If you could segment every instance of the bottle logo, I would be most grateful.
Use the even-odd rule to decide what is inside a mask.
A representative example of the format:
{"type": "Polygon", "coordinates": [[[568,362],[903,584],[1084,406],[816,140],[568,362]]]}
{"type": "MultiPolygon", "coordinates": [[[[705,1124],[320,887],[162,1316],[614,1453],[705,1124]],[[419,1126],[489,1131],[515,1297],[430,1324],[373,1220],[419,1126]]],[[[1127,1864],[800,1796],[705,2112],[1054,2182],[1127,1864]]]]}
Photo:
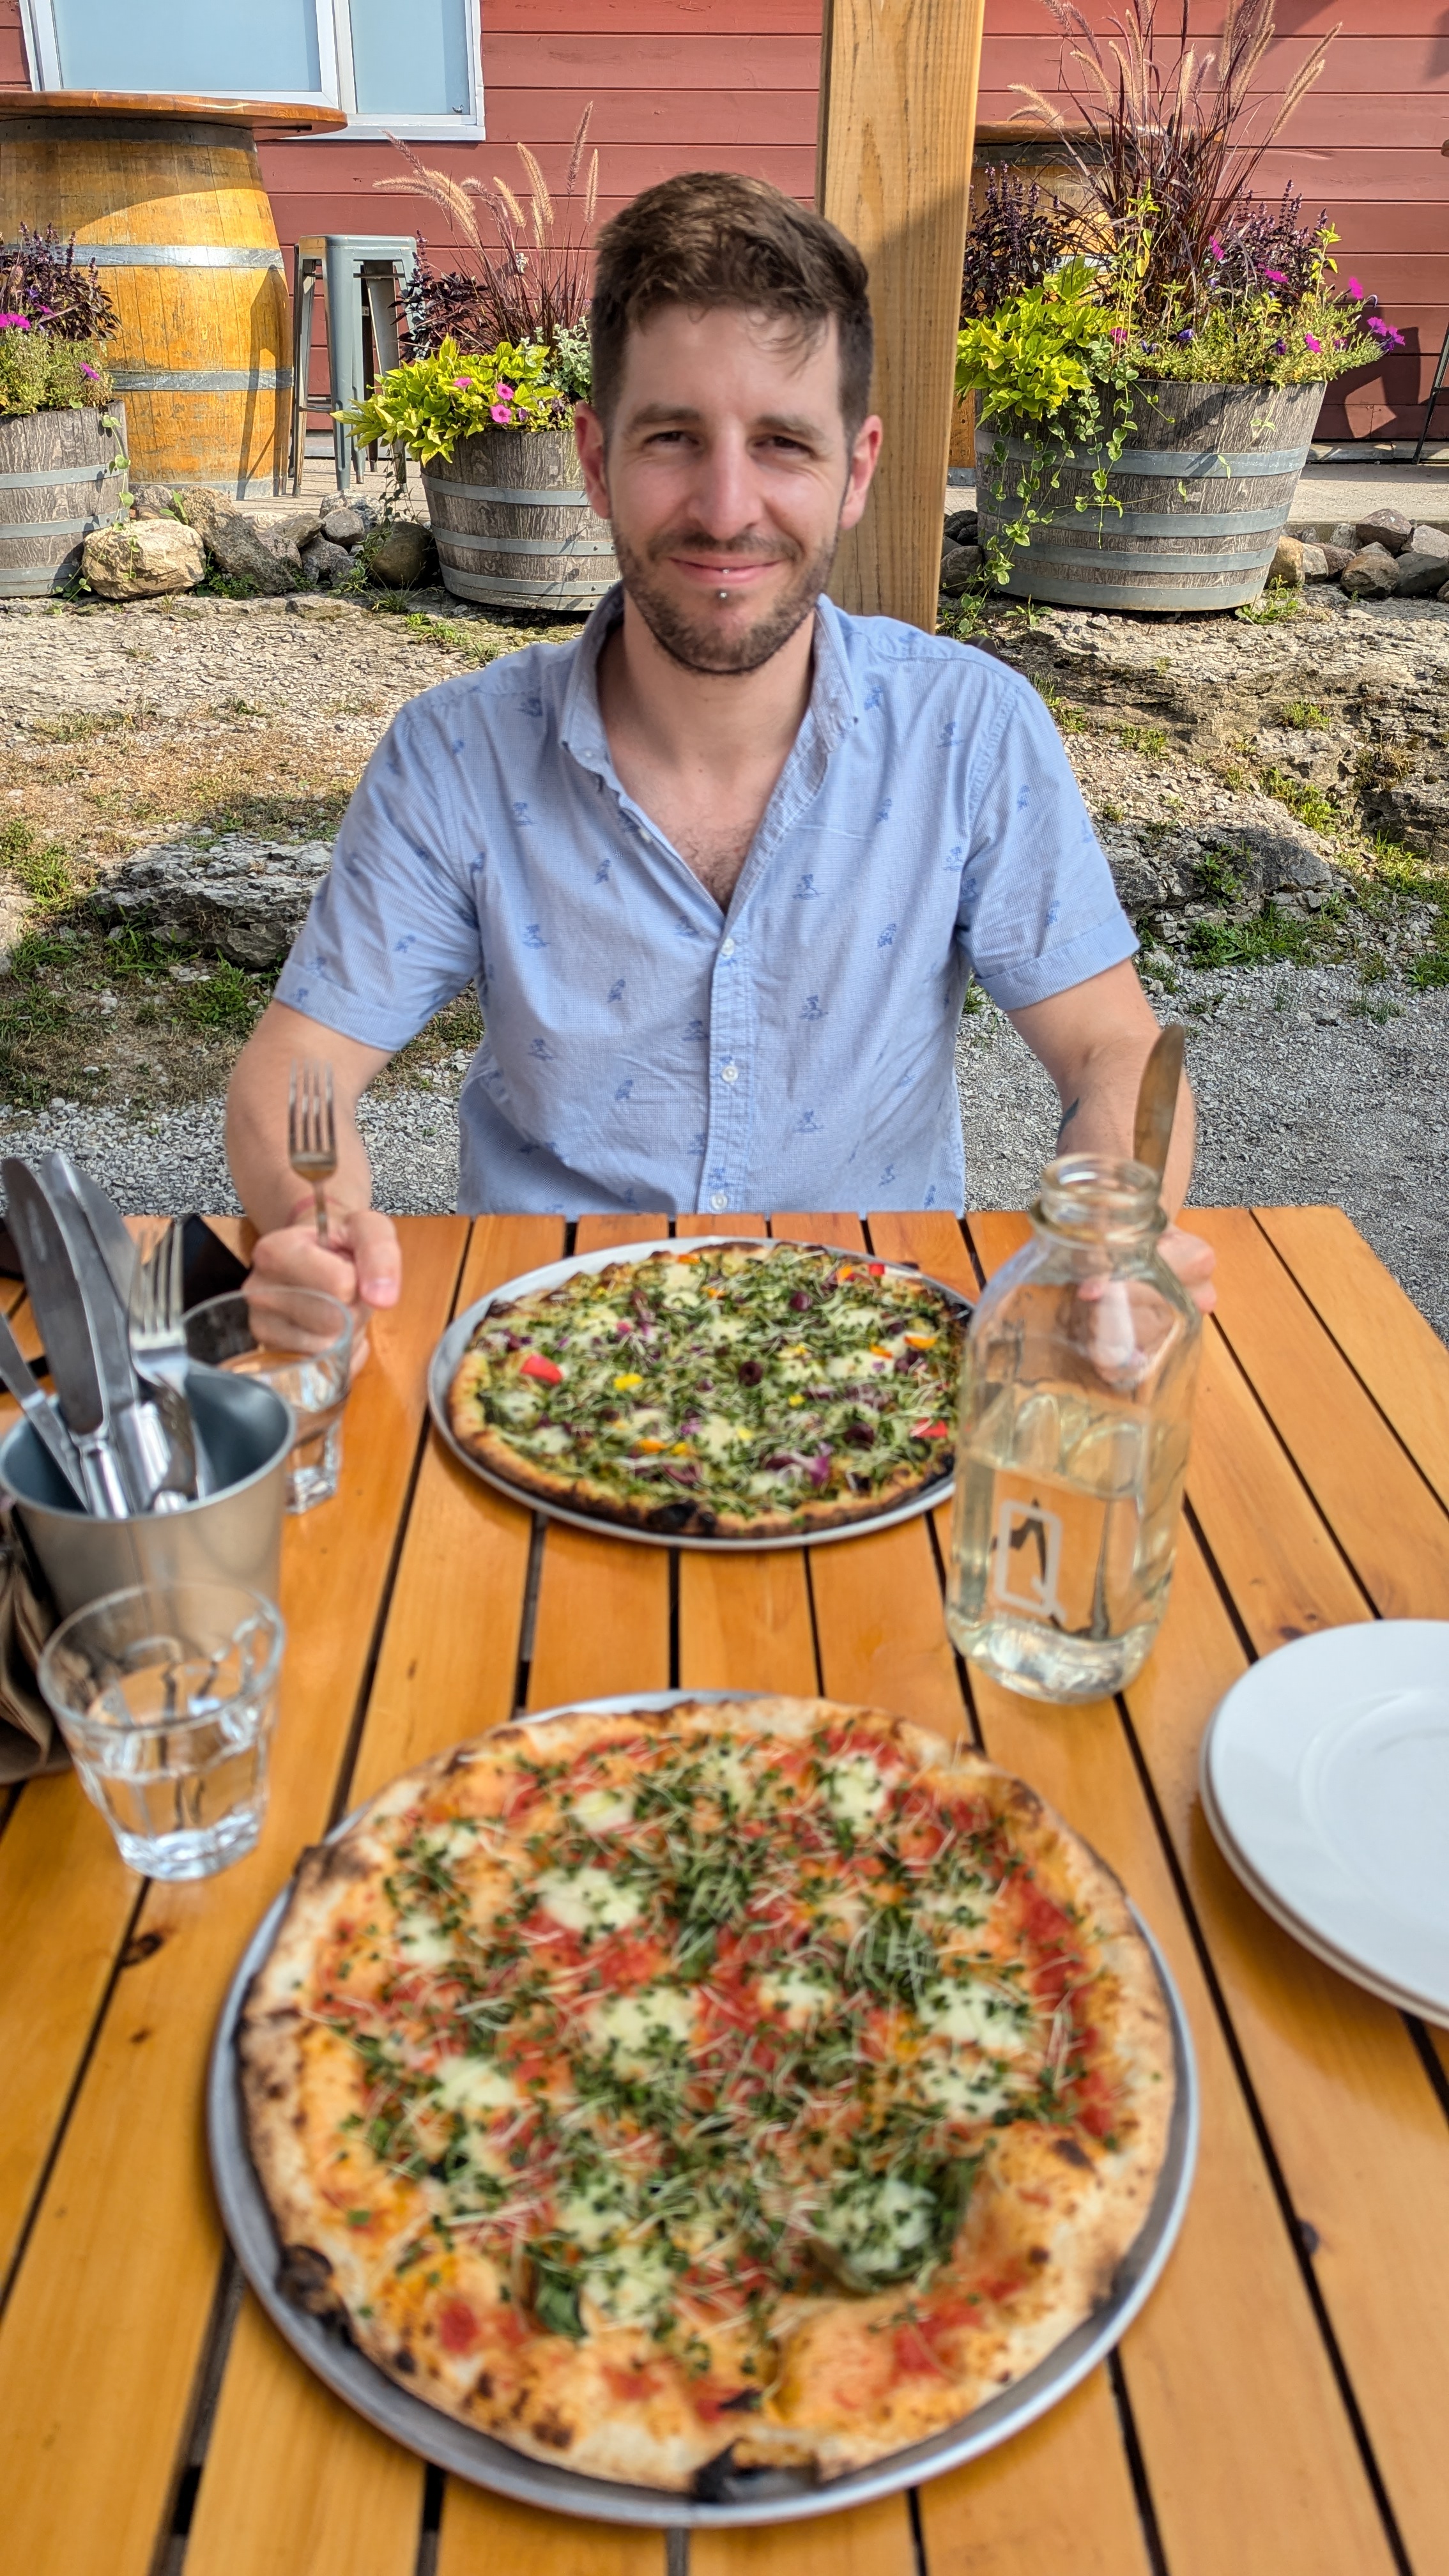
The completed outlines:
{"type": "Polygon", "coordinates": [[[997,1510],[991,1586],[995,1600],[1004,1608],[1065,1624],[1065,1614],[1058,1595],[1065,1532],[1061,1517],[1034,1498],[1028,1501],[1008,1496],[1001,1500],[997,1510]]]}

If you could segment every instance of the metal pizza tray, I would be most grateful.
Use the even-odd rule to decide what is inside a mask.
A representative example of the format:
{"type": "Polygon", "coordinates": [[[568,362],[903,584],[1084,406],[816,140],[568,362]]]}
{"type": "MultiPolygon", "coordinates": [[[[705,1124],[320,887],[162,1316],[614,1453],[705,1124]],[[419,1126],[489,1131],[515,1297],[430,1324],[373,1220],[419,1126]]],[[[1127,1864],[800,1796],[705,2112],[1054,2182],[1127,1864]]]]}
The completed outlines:
{"type": "MultiPolygon", "coordinates": [[[[456,1458],[474,1474],[525,1507],[594,1535],[612,1536],[653,1546],[721,1553],[776,1551],[845,1540],[899,1524],[936,1507],[954,1491],[954,1464],[907,1501],[836,1528],[765,1538],[671,1534],[633,1527],[598,1514],[572,1509],[533,1492],[472,1455],[454,1436],[449,1417],[447,1393],[476,1327],[495,1302],[553,1288],[582,1272],[598,1272],[623,1260],[737,1244],[757,1251],[761,1238],[723,1235],[654,1239],[614,1246],[555,1262],[500,1284],[453,1320],[434,1351],[428,1374],[428,1399],[434,1425],[456,1458]]],[[[972,1312],[971,1301],[950,1285],[909,1264],[887,1262],[883,1266],[932,1286],[965,1316],[972,1312]]],[[[822,1245],[799,1248],[824,1251],[837,1259],[863,1263],[877,1259],[875,1255],[822,1245]]]]}
{"type": "MultiPolygon", "coordinates": [[[[802,2519],[852,2507],[919,2484],[974,2459],[1032,2423],[1069,2393],[1115,2346],[1154,2289],[1183,2222],[1196,2161],[1200,2123],[1199,2083],[1185,2013],[1162,1953],[1134,1905],[1131,1912],[1153,1958],[1172,2028],[1176,2091],[1164,2164],[1144,2226],[1118,2268],[1109,2297],[1029,2374],[932,2439],[821,2484],[789,2471],[741,2472],[723,2497],[709,2500],[604,2480],[532,2458],[410,2396],[335,2330],[293,2305],[278,2289],[280,2248],[247,2144],[236,2053],[236,2031],[248,1986],[270,1953],[291,1889],[272,1904],[241,1960],[219,2018],[207,2079],[207,2121],[213,2181],[226,2231],[255,2295],[279,2332],[321,2380],[366,2420],[420,2457],[483,2488],[536,2507],[637,2528],[721,2529],[802,2519]]],[[[762,1696],[744,1692],[669,1690],[575,1701],[515,1722],[542,1725],[562,1716],[667,1709],[684,1701],[718,1702],[762,1696]]],[[[349,1815],[327,1837],[337,1840],[354,1820],[349,1815]]]]}

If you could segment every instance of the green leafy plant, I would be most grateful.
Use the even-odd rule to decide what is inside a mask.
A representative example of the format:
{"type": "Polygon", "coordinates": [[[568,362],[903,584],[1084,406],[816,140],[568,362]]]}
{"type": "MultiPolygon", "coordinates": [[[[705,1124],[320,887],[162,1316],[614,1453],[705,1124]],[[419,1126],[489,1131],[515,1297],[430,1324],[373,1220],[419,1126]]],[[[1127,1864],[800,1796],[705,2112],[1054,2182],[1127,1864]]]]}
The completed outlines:
{"type": "Polygon", "coordinates": [[[466,356],[452,339],[445,339],[435,354],[404,362],[378,379],[366,400],[335,415],[361,444],[400,445],[424,464],[439,458],[450,462],[457,439],[499,427],[539,431],[563,426],[570,413],[561,387],[549,372],[548,351],[540,344],[519,347],[505,343],[483,356],[466,356]]]}
{"type": "Polygon", "coordinates": [[[61,843],[43,843],[20,817],[12,817],[0,826],[0,864],[14,877],[42,910],[59,911],[72,902],[78,890],[68,854],[61,843]]]}

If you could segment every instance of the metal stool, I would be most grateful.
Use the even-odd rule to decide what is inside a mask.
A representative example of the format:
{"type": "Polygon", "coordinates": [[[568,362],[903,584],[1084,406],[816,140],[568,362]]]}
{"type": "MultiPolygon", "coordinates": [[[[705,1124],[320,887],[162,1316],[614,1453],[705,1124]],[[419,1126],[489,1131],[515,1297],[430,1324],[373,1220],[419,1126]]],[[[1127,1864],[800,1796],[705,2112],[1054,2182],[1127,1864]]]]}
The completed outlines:
{"type": "MultiPolygon", "coordinates": [[[[1433,411],[1440,396],[1446,374],[1449,369],[1449,329],[1447,331],[1440,351],[1426,407],[1424,421],[1412,461],[1415,465],[1419,463],[1429,434],[1433,411]]],[[[1449,154],[1449,144],[1444,148],[1449,154]]]]}
{"type": "MultiPolygon", "coordinates": [[[[325,407],[331,412],[362,401],[369,387],[366,342],[370,335],[374,376],[398,364],[399,342],[395,307],[398,288],[415,274],[417,259],[415,241],[404,237],[316,236],[298,239],[294,283],[294,378],[290,460],[292,493],[300,493],[305,453],[306,420],[310,409],[325,407]],[[320,277],[325,283],[330,386],[325,395],[311,395],[308,390],[316,288],[320,277]]],[[[355,461],[360,475],[360,451],[350,433],[334,418],[333,431],[338,489],[349,490],[355,461]]],[[[405,461],[398,452],[398,481],[405,478],[405,461]]]]}

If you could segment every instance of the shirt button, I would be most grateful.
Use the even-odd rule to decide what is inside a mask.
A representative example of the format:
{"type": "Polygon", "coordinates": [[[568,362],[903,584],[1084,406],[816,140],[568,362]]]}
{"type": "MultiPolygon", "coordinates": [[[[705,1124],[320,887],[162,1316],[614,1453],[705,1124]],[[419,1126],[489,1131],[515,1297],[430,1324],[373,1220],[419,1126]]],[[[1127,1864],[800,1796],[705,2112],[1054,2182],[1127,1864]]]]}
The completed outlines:
{"type": "Polygon", "coordinates": [[[709,1204],[712,1211],[719,1212],[726,1210],[729,1204],[727,1192],[715,1192],[710,1197],[709,1204]]]}
{"type": "Polygon", "coordinates": [[[736,944],[732,937],[726,937],[721,945],[720,952],[721,957],[727,959],[734,955],[736,944]]]}
{"type": "Polygon", "coordinates": [[[731,1060],[726,1062],[721,1068],[721,1079],[727,1083],[735,1083],[739,1077],[739,1069],[736,1063],[731,1060]]]}

